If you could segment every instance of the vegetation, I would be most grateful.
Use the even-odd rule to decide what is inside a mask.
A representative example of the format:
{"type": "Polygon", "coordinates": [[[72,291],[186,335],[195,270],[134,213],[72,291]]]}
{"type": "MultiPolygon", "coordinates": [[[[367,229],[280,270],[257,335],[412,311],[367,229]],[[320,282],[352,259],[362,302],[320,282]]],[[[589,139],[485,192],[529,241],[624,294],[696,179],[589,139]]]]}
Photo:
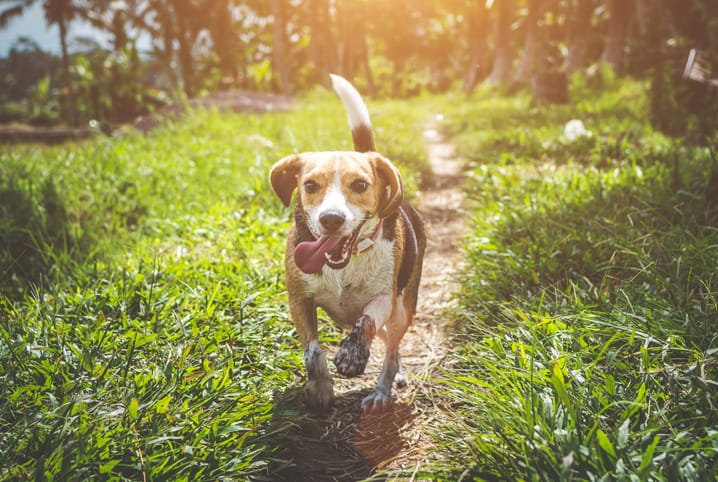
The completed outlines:
{"type": "MultiPolygon", "coordinates": [[[[291,152],[351,148],[341,103],[316,87],[330,71],[342,73],[375,97],[370,104],[380,150],[400,165],[410,193],[419,192],[431,175],[420,140],[422,124],[434,114],[443,114],[445,130],[465,163],[471,218],[450,360],[439,380],[452,421],[436,429],[436,456],[406,475],[445,480],[718,480],[718,337],[714,326],[718,315],[718,136],[718,89],[708,83],[680,78],[689,47],[699,47],[708,77],[718,64],[718,4],[713,0],[497,0],[493,1],[197,0],[0,0],[0,29],[33,3],[43,3],[48,23],[60,25],[61,60],[24,39],[0,63],[0,121],[39,124],[127,123],[136,116],[228,88],[297,95],[292,112],[248,116],[199,109],[143,135],[124,129],[109,137],[54,147],[28,145],[0,146],[0,480],[172,480],[270,478],[291,465],[281,447],[309,418],[293,405],[304,374],[302,355],[287,312],[282,261],[289,214],[272,195],[265,176],[271,163],[291,152]],[[73,52],[66,26],[81,17],[111,35],[110,47],[91,42],[73,52]],[[138,33],[150,39],[147,51],[140,46],[138,33]]],[[[323,342],[336,343],[339,334],[322,332],[323,342]]]]}
{"type": "Polygon", "coordinates": [[[465,104],[454,102],[448,117],[461,154],[471,162],[469,193],[474,212],[472,232],[466,242],[467,267],[460,299],[462,308],[457,329],[456,366],[447,373],[446,388],[460,416],[441,441],[450,464],[448,478],[543,480],[715,480],[718,473],[718,394],[716,274],[718,230],[715,203],[718,158],[714,147],[692,147],[654,131],[645,121],[648,108],[644,83],[610,83],[593,92],[580,75],[572,87],[577,103],[566,107],[531,107],[527,96],[500,98],[484,92],[465,104]],[[572,140],[564,134],[564,125],[574,117],[583,121],[588,132],[572,140]]]}
{"type": "Polygon", "coordinates": [[[294,94],[326,82],[328,71],[353,79],[363,91],[378,95],[411,96],[424,92],[443,92],[458,84],[468,93],[484,82],[515,90],[529,88],[539,100],[551,92],[560,99],[567,74],[585,71],[604,61],[618,74],[652,79],[652,119],[658,128],[674,134],[694,132],[699,139],[714,130],[718,102],[710,90],[680,78],[690,48],[701,48],[708,68],[718,65],[718,6],[711,0],[415,0],[411,2],[378,0],[128,0],[120,2],[97,0],[0,0],[0,29],[9,25],[32,4],[43,5],[47,24],[59,26],[62,58],[49,66],[46,54],[30,41],[21,39],[0,63],[0,120],[79,125],[94,120],[111,125],[132,121],[137,116],[172,103],[226,89],[246,89],[294,94]],[[104,46],[95,39],[82,39],[74,45],[68,39],[68,27],[78,19],[92,24],[110,40],[104,46]],[[50,97],[38,103],[36,86],[48,85],[50,97]]]}
{"type": "MultiPolygon", "coordinates": [[[[273,407],[285,389],[302,384],[303,360],[285,305],[282,260],[289,214],[271,192],[266,177],[270,164],[290,152],[328,148],[350,149],[351,142],[342,107],[333,95],[315,93],[292,112],[249,117],[199,110],[180,123],[161,128],[146,136],[136,135],[51,148],[30,145],[1,150],[0,259],[0,480],[34,479],[63,480],[73,479],[180,480],[239,478],[265,472],[272,459],[273,407]]],[[[410,185],[416,186],[427,165],[420,146],[408,141],[419,136],[421,117],[397,103],[385,102],[373,106],[378,144],[403,165],[410,185]]]]}

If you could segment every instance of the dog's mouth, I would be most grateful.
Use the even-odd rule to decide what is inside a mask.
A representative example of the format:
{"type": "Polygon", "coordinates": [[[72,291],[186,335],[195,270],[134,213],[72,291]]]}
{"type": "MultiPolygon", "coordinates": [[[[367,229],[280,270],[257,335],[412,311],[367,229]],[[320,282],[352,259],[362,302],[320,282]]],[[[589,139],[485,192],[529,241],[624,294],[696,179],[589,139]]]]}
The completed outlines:
{"type": "Polygon", "coordinates": [[[320,236],[317,240],[301,242],[297,245],[294,252],[294,260],[299,269],[305,273],[310,274],[314,274],[320,272],[325,264],[333,269],[340,269],[345,267],[350,261],[356,240],[363,225],[363,223],[347,236],[320,236]]]}

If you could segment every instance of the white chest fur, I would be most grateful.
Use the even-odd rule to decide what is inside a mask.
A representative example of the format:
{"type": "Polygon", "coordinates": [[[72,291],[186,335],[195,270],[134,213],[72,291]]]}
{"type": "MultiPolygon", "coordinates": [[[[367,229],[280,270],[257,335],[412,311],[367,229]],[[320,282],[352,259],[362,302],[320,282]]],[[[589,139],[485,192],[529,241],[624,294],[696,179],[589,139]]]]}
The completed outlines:
{"type": "Polygon", "coordinates": [[[308,292],[312,294],[317,305],[324,309],[334,321],[343,326],[348,327],[353,326],[362,313],[368,303],[379,295],[388,295],[392,294],[394,267],[393,241],[378,239],[373,247],[364,252],[353,255],[348,265],[342,269],[334,270],[325,265],[321,273],[314,275],[303,274],[302,277],[308,292]]]}

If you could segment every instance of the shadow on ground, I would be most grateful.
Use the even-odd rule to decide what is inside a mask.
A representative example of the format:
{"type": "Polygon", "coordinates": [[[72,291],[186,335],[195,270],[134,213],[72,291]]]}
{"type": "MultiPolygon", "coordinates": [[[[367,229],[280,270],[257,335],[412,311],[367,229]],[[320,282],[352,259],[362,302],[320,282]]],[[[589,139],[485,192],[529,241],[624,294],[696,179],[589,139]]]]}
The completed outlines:
{"type": "Polygon", "coordinates": [[[39,180],[18,177],[13,174],[0,170],[0,293],[19,299],[29,286],[39,284],[48,273],[59,253],[68,253],[77,247],[69,232],[68,216],[65,204],[52,179],[39,180]]]}
{"type": "Polygon", "coordinates": [[[396,403],[390,411],[377,415],[363,415],[361,411],[361,401],[370,391],[366,389],[337,395],[334,406],[326,416],[309,413],[304,405],[302,387],[292,387],[279,394],[275,394],[275,404],[269,432],[273,434],[269,444],[273,457],[266,476],[257,480],[295,481],[361,480],[371,476],[375,470],[389,463],[405,449],[408,443],[402,436],[402,430],[414,421],[415,413],[409,403],[396,403]]]}

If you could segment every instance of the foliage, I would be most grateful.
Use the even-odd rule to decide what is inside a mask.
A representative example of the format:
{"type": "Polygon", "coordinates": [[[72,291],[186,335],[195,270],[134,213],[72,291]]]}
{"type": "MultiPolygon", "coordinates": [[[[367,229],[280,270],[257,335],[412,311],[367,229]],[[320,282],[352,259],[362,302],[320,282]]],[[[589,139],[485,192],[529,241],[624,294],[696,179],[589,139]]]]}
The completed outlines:
{"type": "MultiPolygon", "coordinates": [[[[46,75],[51,77],[53,100],[71,115],[75,106],[66,103],[77,88],[79,121],[124,122],[171,99],[190,98],[225,89],[271,90],[289,94],[310,89],[318,83],[326,83],[326,73],[333,71],[352,79],[366,92],[405,98],[425,92],[446,91],[463,78],[469,90],[492,70],[490,64],[503,65],[502,75],[490,76],[489,81],[514,81],[514,88],[531,85],[532,76],[545,69],[572,71],[607,61],[621,74],[654,79],[652,102],[655,125],[674,136],[687,132],[702,138],[715,127],[715,96],[712,90],[699,88],[679,77],[689,47],[703,48],[716,64],[716,5],[712,0],[694,0],[687,6],[679,0],[665,0],[663,9],[651,8],[650,0],[554,1],[531,3],[526,0],[479,1],[431,0],[400,1],[260,0],[130,0],[119,2],[104,0],[43,0],[48,23],[62,25],[76,18],[90,23],[109,38],[111,45],[80,53],[63,52],[63,66],[53,57],[51,69],[40,65],[41,52],[10,53],[14,60],[3,69],[2,83],[11,89],[2,97],[3,104],[28,98],[28,88],[46,75]],[[506,22],[498,17],[499,4],[505,8],[506,22]],[[712,101],[700,103],[709,94],[712,101]]],[[[34,2],[30,0],[0,0],[0,28],[34,2]]],[[[61,29],[63,46],[68,33],[61,29]]],[[[18,110],[5,108],[6,116],[18,110]]]]}
{"type": "MultiPolygon", "coordinates": [[[[291,152],[324,149],[351,149],[351,139],[341,105],[333,94],[314,92],[292,112],[249,116],[207,111],[195,111],[180,123],[166,125],[145,136],[134,134],[54,147],[23,146],[0,150],[1,184],[0,260],[10,260],[21,250],[42,268],[42,275],[25,279],[26,271],[2,264],[3,291],[0,295],[0,480],[28,479],[67,480],[83,479],[150,480],[244,479],[257,474],[267,477],[268,463],[278,463],[274,450],[277,432],[289,427],[273,423],[275,404],[289,391],[303,384],[301,351],[287,313],[283,282],[283,253],[290,214],[273,195],[266,179],[270,164],[291,152]]],[[[425,155],[407,140],[418,136],[421,117],[396,103],[371,103],[378,144],[407,170],[426,171],[425,155]]],[[[416,186],[419,178],[408,174],[409,185],[416,186]]],[[[282,423],[292,423],[283,413],[282,423]]]]}
{"type": "Polygon", "coordinates": [[[718,340],[713,326],[718,313],[715,266],[718,261],[716,219],[712,196],[716,159],[714,150],[691,147],[656,134],[643,120],[647,106],[640,84],[622,83],[605,93],[593,92],[579,78],[574,84],[575,104],[563,107],[530,107],[528,98],[497,99],[483,95],[449,113],[452,131],[456,133],[460,151],[472,160],[470,188],[474,214],[472,232],[466,243],[467,268],[460,296],[462,314],[456,341],[455,366],[447,373],[446,388],[460,417],[442,439],[449,478],[548,480],[711,480],[718,471],[718,444],[716,394],[718,340]],[[591,135],[570,140],[563,135],[563,124],[573,117],[583,120],[591,135]]]}

